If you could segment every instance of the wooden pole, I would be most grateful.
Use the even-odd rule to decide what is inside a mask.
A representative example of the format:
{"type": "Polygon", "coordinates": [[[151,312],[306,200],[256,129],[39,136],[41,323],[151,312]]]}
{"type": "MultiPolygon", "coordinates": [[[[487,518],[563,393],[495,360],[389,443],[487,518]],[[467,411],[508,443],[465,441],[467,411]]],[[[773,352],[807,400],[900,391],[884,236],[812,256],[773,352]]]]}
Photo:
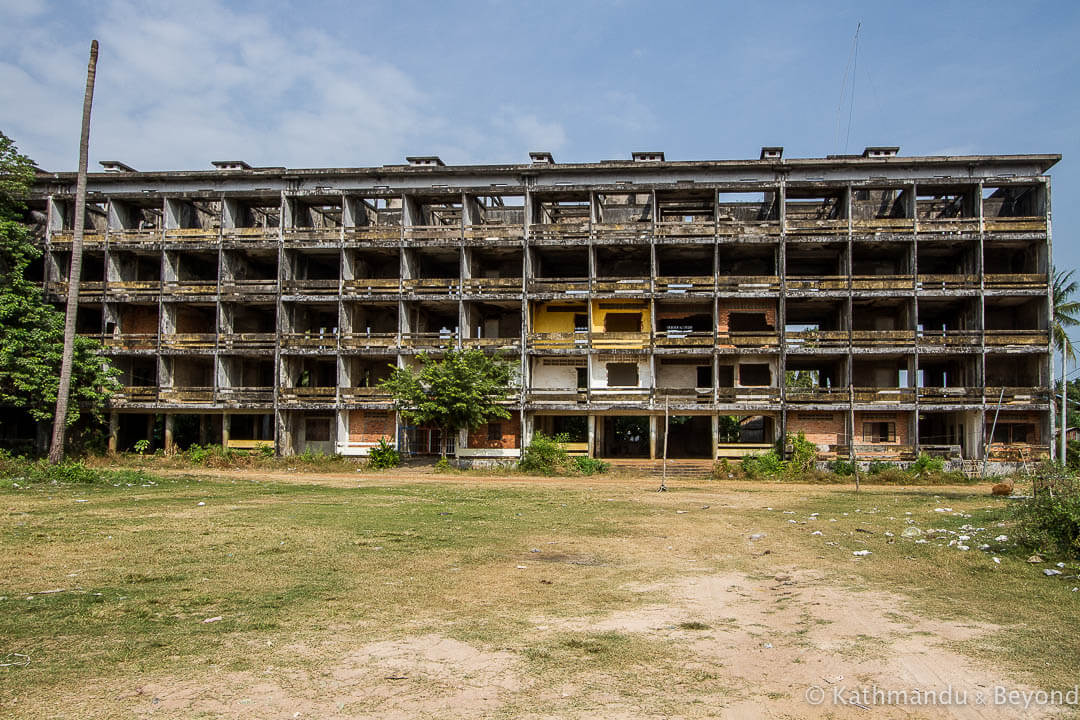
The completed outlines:
{"type": "Polygon", "coordinates": [[[665,419],[664,430],[663,453],[662,478],[661,487],[657,490],[660,492],[666,492],[667,462],[668,434],[669,432],[669,400],[665,398],[665,419]]]}
{"type": "Polygon", "coordinates": [[[90,121],[98,54],[98,40],[93,40],[91,44],[84,98],[79,151],[79,166],[77,175],[74,231],[71,262],[68,277],[68,289],[65,315],[64,342],[56,408],[54,416],[52,438],[48,459],[51,464],[57,464],[63,459],[73,360],[76,323],[82,262],[83,240],[85,225],[85,211],[90,121]]]}

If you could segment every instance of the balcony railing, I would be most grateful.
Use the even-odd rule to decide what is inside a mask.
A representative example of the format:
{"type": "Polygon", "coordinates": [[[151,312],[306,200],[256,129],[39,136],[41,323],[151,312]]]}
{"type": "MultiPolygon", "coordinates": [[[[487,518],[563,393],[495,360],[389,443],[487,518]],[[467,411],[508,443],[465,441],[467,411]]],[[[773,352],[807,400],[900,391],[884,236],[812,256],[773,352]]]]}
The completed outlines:
{"type": "Polygon", "coordinates": [[[971,347],[978,346],[980,341],[980,332],[976,330],[917,330],[917,341],[920,348],[951,347],[971,347]]]}
{"type": "Polygon", "coordinates": [[[250,244],[277,243],[280,235],[279,229],[275,227],[243,227],[239,228],[223,228],[222,233],[223,241],[235,244],[250,244]]]}
{"type": "Polygon", "coordinates": [[[592,344],[593,348],[612,349],[637,349],[650,347],[650,334],[646,332],[600,332],[592,334],[592,344]]]}
{"type": "Polygon", "coordinates": [[[716,231],[716,224],[712,220],[704,222],[662,221],[655,223],[655,234],[659,242],[669,241],[678,242],[712,241],[716,231]]]}
{"type": "Polygon", "coordinates": [[[981,404],[984,394],[980,388],[962,387],[921,387],[917,389],[919,403],[938,405],[954,405],[981,404]]]}
{"type": "Polygon", "coordinates": [[[143,246],[157,243],[161,241],[163,236],[161,229],[150,229],[136,230],[128,229],[126,230],[110,230],[108,234],[108,242],[111,247],[136,246],[143,246]]]}
{"type": "Polygon", "coordinates": [[[980,286],[979,275],[955,274],[918,274],[917,279],[917,289],[921,292],[938,292],[971,291],[978,290],[980,286]]]}
{"type": "Polygon", "coordinates": [[[350,332],[346,332],[341,334],[341,347],[349,349],[378,348],[386,348],[397,346],[398,337],[396,332],[382,333],[350,332]]]}
{"type": "Polygon", "coordinates": [[[587,330],[577,332],[537,332],[528,334],[528,342],[530,347],[539,349],[578,348],[588,347],[589,339],[587,330]]]}
{"type": "Polygon", "coordinates": [[[109,397],[109,401],[113,404],[126,403],[148,403],[157,402],[159,395],[159,390],[158,386],[126,386],[120,388],[112,393],[109,397]]]}
{"type": "MultiPolygon", "coordinates": [[[[80,299],[93,300],[100,300],[104,293],[106,284],[102,281],[81,281],[79,285],[79,295],[80,299]]],[[[46,284],[46,289],[49,294],[62,298],[66,298],[69,287],[68,281],[52,281],[46,284]]]]}
{"type": "Polygon", "coordinates": [[[406,347],[435,348],[448,348],[456,346],[458,342],[458,334],[455,332],[440,332],[409,332],[401,333],[401,339],[402,345],[406,347]]]}
{"type": "Polygon", "coordinates": [[[277,337],[276,333],[223,333],[219,335],[219,348],[223,350],[272,350],[275,346],[277,337]]]}
{"type": "Polygon", "coordinates": [[[111,295],[120,295],[133,297],[148,298],[155,297],[160,294],[162,285],[157,279],[152,281],[107,281],[105,288],[106,292],[111,295]]]}
{"type": "Polygon", "coordinates": [[[726,404],[765,404],[774,405],[780,401],[780,391],[779,387],[759,386],[757,387],[724,387],[718,388],[717,393],[718,402],[726,404]]]}
{"type": "Polygon", "coordinates": [[[590,282],[588,278],[529,278],[528,283],[528,289],[530,293],[554,293],[577,294],[586,294],[589,290],[590,282]]]}
{"type": "Polygon", "coordinates": [[[523,282],[523,277],[507,277],[503,278],[469,278],[462,281],[462,293],[469,295],[478,295],[513,294],[522,292],[523,282]]]}
{"type": "Polygon", "coordinates": [[[721,215],[716,226],[716,231],[720,239],[742,237],[770,237],[778,239],[781,233],[779,220],[740,220],[730,216],[721,215]]]}
{"type": "Polygon", "coordinates": [[[278,394],[279,402],[288,404],[297,403],[314,403],[325,404],[337,402],[337,386],[329,387],[281,387],[278,394]]]}
{"type": "Polygon", "coordinates": [[[854,387],[854,401],[858,404],[893,405],[911,403],[915,401],[916,392],[914,388],[900,387],[876,388],[854,387]]]}
{"type": "Polygon", "coordinates": [[[856,275],[851,277],[851,286],[854,290],[871,291],[910,291],[914,289],[914,276],[907,274],[895,274],[897,275],[883,276],[879,275],[871,276],[856,275]]]}
{"type": "Polygon", "coordinates": [[[915,343],[916,330],[855,330],[851,333],[853,345],[860,347],[880,347],[891,348],[910,347],[915,343]]]}
{"type": "Polygon", "coordinates": [[[216,295],[218,291],[217,280],[186,280],[182,281],[174,280],[165,281],[162,285],[163,293],[187,297],[210,296],[216,295]]]}
{"type": "Polygon", "coordinates": [[[520,349],[521,340],[519,335],[511,337],[492,337],[470,338],[463,338],[461,342],[463,347],[468,348],[487,349],[515,350],[520,349]]]}
{"type": "Polygon", "coordinates": [[[713,389],[710,387],[705,388],[667,387],[656,387],[653,392],[654,402],[699,403],[712,403],[713,399],[713,389]]]}
{"type": "Polygon", "coordinates": [[[218,335],[214,333],[166,333],[161,335],[161,344],[163,348],[174,349],[214,349],[218,335]]]}
{"type": "Polygon", "coordinates": [[[461,285],[459,278],[408,278],[402,280],[402,287],[404,292],[420,295],[439,296],[455,295],[459,293],[461,285]]]}
{"type": "Polygon", "coordinates": [[[930,219],[918,218],[918,233],[922,234],[937,233],[951,234],[964,233],[977,233],[979,229],[979,222],[977,218],[936,218],[930,219]]]}
{"type": "Polygon", "coordinates": [[[780,278],[776,276],[756,276],[726,275],[722,273],[717,278],[717,288],[720,293],[778,293],[780,289],[780,278]]]}
{"type": "Polygon", "coordinates": [[[116,333],[104,336],[104,346],[109,349],[118,350],[157,350],[158,337],[157,333],[116,333]]]}
{"type": "MultiPolygon", "coordinates": [[[[85,230],[83,237],[83,248],[93,248],[104,247],[106,238],[104,233],[85,230]]],[[[69,245],[73,243],[74,235],[73,231],[63,231],[57,232],[55,231],[51,234],[50,241],[53,246],[64,245],[69,245]]]]}
{"type": "Polygon", "coordinates": [[[996,347],[1007,347],[1044,348],[1048,345],[1049,339],[1047,331],[1039,330],[985,330],[985,345],[996,347]]]}
{"type": "Polygon", "coordinates": [[[785,400],[790,404],[825,404],[848,403],[850,399],[850,390],[845,387],[814,387],[810,388],[798,387],[789,387],[785,389],[785,400]]]}
{"type": "Polygon", "coordinates": [[[160,398],[161,402],[178,403],[214,403],[214,388],[210,386],[203,387],[195,386],[188,387],[165,387],[160,389],[160,398]]]}
{"type": "Polygon", "coordinates": [[[902,233],[914,231],[914,220],[911,218],[870,218],[868,219],[853,219],[852,224],[854,233],[858,234],[865,233],[902,233]]]}
{"type": "Polygon", "coordinates": [[[547,403],[584,403],[588,401],[588,391],[583,388],[533,388],[528,391],[526,398],[528,402],[540,404],[547,403]]]}
{"type": "Polygon", "coordinates": [[[594,243],[605,244],[614,244],[621,245],[648,242],[652,236],[653,226],[651,222],[631,222],[627,223],[596,223],[591,226],[591,235],[594,243]]]}
{"type": "Polygon", "coordinates": [[[212,244],[218,242],[220,235],[218,228],[171,228],[164,231],[164,242],[169,243],[180,244],[180,243],[196,245],[197,244],[212,244]]]}
{"type": "Polygon", "coordinates": [[[281,334],[281,347],[289,349],[324,350],[337,349],[337,334],[332,332],[323,333],[315,332],[290,332],[281,334]]]}
{"type": "Polygon", "coordinates": [[[593,292],[598,293],[631,294],[635,295],[643,293],[649,292],[651,288],[651,283],[648,277],[636,277],[632,278],[596,278],[593,283],[593,292]]]}
{"type": "Polygon", "coordinates": [[[537,224],[529,225],[529,240],[531,244],[568,244],[577,245],[586,243],[589,236],[589,220],[568,222],[537,224]]]}
{"type": "Polygon", "coordinates": [[[358,278],[344,280],[342,284],[342,295],[362,296],[386,294],[398,294],[401,281],[397,278],[358,278]]]}
{"type": "Polygon", "coordinates": [[[337,246],[342,242],[342,228],[321,228],[301,227],[299,228],[283,228],[282,233],[286,247],[307,247],[312,246],[316,247],[337,246]]]}
{"type": "Polygon", "coordinates": [[[222,279],[220,291],[222,295],[234,295],[238,296],[253,295],[276,295],[278,288],[277,280],[273,279],[222,279]]]}
{"type": "Polygon", "coordinates": [[[717,337],[717,346],[723,348],[774,348],[780,346],[780,334],[776,331],[730,331],[728,332],[718,332],[717,337]]]}
{"type": "Polygon", "coordinates": [[[464,233],[460,224],[453,225],[438,225],[426,226],[422,225],[406,226],[404,230],[404,238],[406,242],[417,242],[437,244],[450,244],[459,243],[462,239],[464,233]]]}
{"type": "Polygon", "coordinates": [[[402,227],[394,225],[366,225],[362,226],[347,226],[344,230],[344,239],[346,244],[353,243],[380,246],[391,246],[400,244],[402,233],[402,227]]]}
{"type": "Polygon", "coordinates": [[[524,226],[519,224],[493,224],[489,225],[478,224],[476,225],[467,225],[464,229],[464,236],[466,240],[495,242],[504,241],[521,241],[524,237],[524,226]]]}
{"type": "Polygon", "coordinates": [[[849,332],[841,330],[803,330],[799,331],[785,331],[784,338],[786,347],[790,350],[834,349],[847,348],[849,341],[849,332]]]}
{"type": "Polygon", "coordinates": [[[848,220],[844,218],[835,219],[831,218],[822,219],[812,218],[795,218],[788,216],[785,222],[785,230],[789,237],[797,238],[801,236],[811,237],[843,234],[846,235],[848,231],[848,220]]]}
{"type": "Polygon", "coordinates": [[[984,285],[987,290],[1006,291],[1025,291],[1048,292],[1048,277],[1043,274],[990,274],[984,276],[984,285]]]}
{"type": "Polygon", "coordinates": [[[1000,402],[1005,405],[1021,405],[1044,404],[1049,402],[1049,390],[1045,388],[1031,387],[997,387],[987,386],[985,390],[985,400],[988,405],[996,405],[1000,402]]]}
{"type": "Polygon", "coordinates": [[[378,386],[370,387],[344,387],[340,388],[340,397],[343,402],[393,402],[393,397],[388,391],[378,386]]]}
{"type": "Polygon", "coordinates": [[[283,294],[298,295],[335,296],[339,295],[340,282],[336,279],[294,279],[292,280],[284,280],[282,288],[283,294]]]}
{"type": "Polygon", "coordinates": [[[1026,216],[1024,217],[984,217],[984,228],[986,232],[1046,232],[1046,217],[1026,216]]]}
{"type": "Polygon", "coordinates": [[[651,395],[651,389],[646,387],[610,387],[606,388],[591,388],[589,391],[589,398],[591,402],[637,402],[648,401],[651,395]]]}
{"type": "Polygon", "coordinates": [[[659,348],[684,348],[711,347],[715,341],[715,334],[710,331],[679,331],[669,330],[667,331],[657,331],[653,333],[653,344],[659,348]]]}
{"type": "Polygon", "coordinates": [[[232,387],[218,388],[216,394],[218,402],[229,403],[260,403],[264,404],[273,402],[273,387],[261,386],[255,386],[247,387],[241,386],[239,387],[232,387]]]}
{"type": "Polygon", "coordinates": [[[709,294],[713,292],[716,281],[715,276],[660,276],[655,279],[655,289],[656,293],[677,294],[709,294]]]}
{"type": "Polygon", "coordinates": [[[789,275],[786,279],[786,286],[788,291],[814,292],[835,291],[846,291],[848,287],[848,276],[793,276],[789,275]]]}

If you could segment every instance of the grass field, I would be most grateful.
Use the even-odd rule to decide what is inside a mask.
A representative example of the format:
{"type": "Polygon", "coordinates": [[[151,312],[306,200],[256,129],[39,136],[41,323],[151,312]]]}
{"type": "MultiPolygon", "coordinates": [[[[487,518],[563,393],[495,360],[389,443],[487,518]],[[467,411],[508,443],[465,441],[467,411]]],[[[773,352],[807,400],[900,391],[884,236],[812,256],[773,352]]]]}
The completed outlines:
{"type": "MultiPolygon", "coordinates": [[[[999,684],[1018,689],[1071,688],[1080,676],[1080,595],[1075,567],[1052,579],[997,536],[1008,535],[1006,504],[983,487],[872,488],[734,483],[681,483],[658,495],[653,481],[622,477],[524,481],[520,478],[386,474],[291,475],[284,473],[234,472],[166,477],[116,486],[41,486],[0,490],[0,668],[0,715],[19,718],[189,717],[865,717],[860,707],[808,704],[803,694],[810,685],[987,689],[999,684]],[[921,543],[901,535],[908,526],[941,531],[921,543]]],[[[964,715],[973,708],[920,710],[916,717],[1017,717],[1017,706],[997,706],[964,715]]],[[[906,708],[874,707],[876,717],[911,717],[906,708]]]]}

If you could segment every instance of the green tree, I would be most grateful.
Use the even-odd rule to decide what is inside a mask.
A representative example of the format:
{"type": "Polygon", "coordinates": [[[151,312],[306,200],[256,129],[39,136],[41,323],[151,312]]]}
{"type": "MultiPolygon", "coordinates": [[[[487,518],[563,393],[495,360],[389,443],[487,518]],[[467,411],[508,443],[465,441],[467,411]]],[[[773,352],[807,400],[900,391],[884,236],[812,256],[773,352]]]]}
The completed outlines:
{"type": "MultiPolygon", "coordinates": [[[[33,161],[19,153],[14,142],[0,131],[0,406],[21,408],[37,421],[50,421],[55,411],[64,335],[64,314],[45,302],[40,287],[27,278],[27,268],[42,255],[34,243],[34,234],[25,203],[34,176],[33,161]]],[[[100,344],[88,338],[77,338],[72,382],[74,402],[69,405],[66,420],[68,425],[75,423],[83,410],[99,418],[108,392],[115,384],[114,373],[100,354],[100,344]]]]}
{"type": "MultiPolygon", "coordinates": [[[[1059,392],[1064,392],[1067,364],[1069,360],[1075,361],[1076,357],[1074,348],[1068,335],[1068,331],[1080,324],[1080,302],[1073,299],[1080,287],[1080,283],[1073,278],[1075,270],[1064,271],[1055,269],[1053,271],[1053,284],[1052,288],[1053,310],[1052,343],[1061,355],[1059,392]]],[[[1065,441],[1066,417],[1066,403],[1059,399],[1060,429],[1060,461],[1066,463],[1066,445],[1065,441]]]]}
{"type": "Polygon", "coordinates": [[[489,357],[479,350],[450,350],[440,360],[425,354],[419,355],[420,367],[393,367],[391,375],[379,385],[390,392],[395,401],[395,406],[409,422],[417,425],[438,427],[442,433],[441,456],[446,456],[446,438],[464,428],[474,429],[492,420],[510,418],[510,412],[500,402],[505,401],[511,390],[514,375],[512,365],[497,356],[489,357]]]}

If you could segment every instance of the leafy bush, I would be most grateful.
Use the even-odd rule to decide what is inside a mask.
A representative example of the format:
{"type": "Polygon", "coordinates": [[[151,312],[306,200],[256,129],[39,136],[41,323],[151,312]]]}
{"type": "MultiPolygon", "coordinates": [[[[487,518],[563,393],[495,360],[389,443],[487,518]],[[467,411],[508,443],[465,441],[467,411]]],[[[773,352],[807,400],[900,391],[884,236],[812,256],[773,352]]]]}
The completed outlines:
{"type": "Polygon", "coordinates": [[[401,461],[400,455],[396,449],[384,438],[380,438],[378,445],[372,448],[369,453],[369,466],[374,469],[385,469],[395,467],[399,465],[401,461]]]}
{"type": "Polygon", "coordinates": [[[454,469],[451,465],[447,457],[444,456],[439,459],[434,466],[434,471],[437,473],[451,473],[454,469]]]}
{"type": "Polygon", "coordinates": [[[837,459],[828,463],[828,469],[833,473],[839,476],[847,477],[855,474],[856,470],[856,465],[850,461],[841,459],[837,459]]]}
{"type": "Polygon", "coordinates": [[[148,450],[151,444],[149,440],[144,438],[135,442],[134,446],[134,450],[141,456],[148,450]]]}
{"type": "Polygon", "coordinates": [[[934,457],[930,456],[925,453],[920,453],[916,460],[912,464],[908,470],[916,476],[920,476],[929,473],[941,473],[944,468],[944,460],[939,457],[934,457]]]}
{"type": "Polygon", "coordinates": [[[610,464],[598,459],[586,456],[576,456],[572,462],[574,469],[584,475],[588,475],[601,474],[607,472],[610,468],[610,464]]]}
{"type": "Polygon", "coordinates": [[[894,463],[880,460],[873,460],[869,463],[868,472],[869,475],[875,475],[887,471],[899,470],[898,466],[894,463]]]}
{"type": "Polygon", "coordinates": [[[807,439],[804,432],[800,431],[795,437],[788,435],[787,442],[792,446],[791,457],[783,470],[788,474],[802,474],[812,470],[817,457],[817,447],[807,439]]]}
{"type": "Polygon", "coordinates": [[[744,456],[740,462],[740,468],[749,478],[775,477],[782,474],[784,470],[784,463],[775,451],[769,451],[762,454],[744,456]]]}
{"type": "Polygon", "coordinates": [[[538,431],[534,433],[531,443],[524,450],[518,464],[519,468],[527,472],[550,474],[562,471],[567,467],[568,461],[567,453],[563,444],[569,440],[565,434],[560,434],[553,437],[538,431]]]}
{"type": "Polygon", "coordinates": [[[1041,473],[1036,479],[1043,489],[1034,497],[1024,501],[1013,509],[1016,525],[1015,536],[1023,546],[1044,552],[1063,555],[1073,559],[1080,559],[1080,485],[1074,477],[1057,468],[1053,471],[1041,473]]]}

